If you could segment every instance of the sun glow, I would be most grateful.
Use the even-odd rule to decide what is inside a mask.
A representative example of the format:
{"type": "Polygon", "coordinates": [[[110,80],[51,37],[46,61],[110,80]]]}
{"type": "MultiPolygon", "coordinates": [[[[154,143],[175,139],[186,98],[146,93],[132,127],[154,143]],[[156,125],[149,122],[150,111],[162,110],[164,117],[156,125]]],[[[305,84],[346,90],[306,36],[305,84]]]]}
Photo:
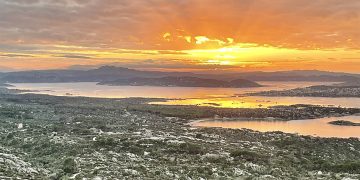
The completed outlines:
{"type": "Polygon", "coordinates": [[[171,37],[171,34],[167,32],[163,34],[163,38],[164,40],[169,42],[171,37]]]}
{"type": "MultiPolygon", "coordinates": [[[[329,68],[334,67],[350,69],[347,64],[337,59],[346,59],[350,63],[356,63],[360,51],[349,50],[345,49],[318,49],[314,50],[285,48],[268,45],[262,45],[251,43],[236,43],[232,40],[228,41],[233,43],[221,46],[223,47],[207,48],[198,48],[195,41],[199,41],[206,44],[210,39],[205,37],[196,39],[191,36],[184,36],[182,41],[196,45],[192,48],[183,50],[166,50],[122,49],[93,47],[66,45],[49,45],[41,51],[28,52],[24,53],[16,52],[0,52],[0,56],[4,58],[11,58],[14,60],[5,62],[2,65],[11,65],[15,68],[25,68],[24,64],[21,60],[25,59],[38,67],[47,67],[43,64],[40,65],[41,60],[50,59],[72,59],[64,63],[51,63],[56,67],[65,67],[73,64],[77,64],[81,61],[87,60],[92,64],[97,64],[113,62],[117,62],[127,64],[131,63],[135,66],[145,60],[152,59],[146,63],[152,62],[152,67],[168,65],[169,66],[180,66],[179,63],[185,68],[209,67],[210,66],[218,68],[224,67],[243,68],[245,67],[249,69],[254,68],[270,69],[275,67],[279,68],[288,69],[292,67],[294,63],[297,63],[297,68],[304,69],[308,66],[316,67],[316,66],[329,68]],[[321,64],[324,58],[329,58],[327,64],[321,64]]],[[[169,33],[165,33],[162,38],[168,39],[171,44],[174,37],[169,33]]],[[[354,70],[359,69],[352,65],[354,70]]],[[[33,67],[26,65],[27,69],[33,67]]],[[[53,61],[48,61],[48,65],[53,61]]]]}
{"type": "Polygon", "coordinates": [[[269,1],[230,1],[220,4],[216,0],[200,1],[140,1],[121,0],[123,3],[95,1],[80,1],[75,5],[71,3],[58,3],[63,1],[70,2],[70,0],[48,1],[0,1],[0,17],[1,21],[0,36],[0,69],[11,69],[18,70],[66,68],[70,65],[116,64],[124,67],[145,69],[156,68],[167,71],[198,70],[212,69],[252,71],[270,71],[304,69],[313,69],[331,71],[359,72],[360,66],[360,41],[359,30],[360,26],[358,15],[360,4],[355,0],[329,2],[324,0],[307,2],[303,7],[304,0],[295,0],[291,1],[283,0],[275,2],[269,1]],[[59,11],[60,16],[45,16],[50,11],[59,11]]]}
{"type": "Polygon", "coordinates": [[[54,63],[57,61],[48,61],[47,65],[51,65],[58,68],[65,68],[74,64],[95,64],[118,63],[123,64],[128,67],[137,67],[145,64],[151,69],[161,68],[161,70],[170,71],[179,70],[178,66],[187,71],[200,70],[210,68],[214,69],[237,70],[241,68],[249,70],[271,70],[275,68],[281,70],[285,70],[292,69],[296,63],[296,69],[306,69],[310,67],[321,69],[322,68],[335,71],[339,68],[357,71],[358,67],[354,66],[358,61],[360,51],[340,48],[324,49],[299,49],[280,47],[264,44],[264,45],[253,43],[239,43],[233,38],[210,38],[210,36],[195,36],[170,32],[166,32],[161,35],[162,41],[170,45],[181,46],[185,49],[178,49],[170,47],[163,49],[120,49],[109,47],[98,47],[62,44],[36,45],[42,51],[20,52],[0,52],[0,56],[7,59],[11,58],[14,60],[4,62],[2,66],[11,66],[15,69],[33,68],[32,66],[24,65],[23,60],[25,59],[38,68],[46,68],[46,64],[40,63],[46,60],[55,59],[59,59],[59,62],[69,59],[72,60],[61,63],[54,63]],[[328,63],[323,64],[324,58],[328,59],[328,63]],[[347,64],[340,60],[346,59],[347,64]]]}
{"type": "Polygon", "coordinates": [[[204,63],[206,64],[219,65],[234,65],[235,63],[236,62],[232,62],[228,60],[208,60],[204,63]]]}

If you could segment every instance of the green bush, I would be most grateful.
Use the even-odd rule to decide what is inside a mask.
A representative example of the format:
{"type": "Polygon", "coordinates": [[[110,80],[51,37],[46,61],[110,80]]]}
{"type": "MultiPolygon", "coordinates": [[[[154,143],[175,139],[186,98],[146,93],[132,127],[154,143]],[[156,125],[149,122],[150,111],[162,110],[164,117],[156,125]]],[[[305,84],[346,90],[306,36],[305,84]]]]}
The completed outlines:
{"type": "Polygon", "coordinates": [[[267,161],[268,159],[268,157],[257,153],[255,152],[244,150],[236,150],[232,152],[231,151],[230,156],[236,159],[240,159],[238,158],[245,159],[247,161],[267,161]]]}
{"type": "Polygon", "coordinates": [[[326,171],[330,171],[340,173],[340,172],[353,173],[360,173],[360,162],[346,162],[338,164],[333,164],[324,161],[324,162],[321,163],[319,168],[318,169],[326,171]]]}
{"type": "Polygon", "coordinates": [[[63,164],[63,170],[65,173],[72,174],[76,173],[77,169],[75,160],[72,158],[69,158],[65,159],[65,160],[63,164]]]}
{"type": "Polygon", "coordinates": [[[204,154],[204,150],[203,147],[200,146],[196,144],[190,143],[184,143],[179,145],[179,151],[184,153],[191,154],[204,154]]]}
{"type": "Polygon", "coordinates": [[[81,135],[91,135],[92,133],[93,132],[88,129],[84,128],[79,128],[75,127],[77,128],[72,129],[72,133],[78,134],[81,135]]]}
{"type": "Polygon", "coordinates": [[[101,147],[116,146],[117,144],[117,143],[114,138],[110,137],[106,137],[100,136],[102,137],[98,137],[94,143],[95,143],[95,146],[101,147]]]}

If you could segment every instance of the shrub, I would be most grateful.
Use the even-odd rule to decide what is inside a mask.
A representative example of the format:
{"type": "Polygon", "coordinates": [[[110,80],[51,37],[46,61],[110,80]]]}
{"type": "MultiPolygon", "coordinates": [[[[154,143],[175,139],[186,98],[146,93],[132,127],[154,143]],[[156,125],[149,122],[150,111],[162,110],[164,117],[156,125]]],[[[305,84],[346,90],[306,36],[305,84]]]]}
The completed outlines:
{"type": "Polygon", "coordinates": [[[63,164],[63,170],[64,172],[69,174],[73,174],[77,171],[76,164],[75,160],[72,158],[69,158],[65,159],[65,160],[63,164]]]}
{"type": "Polygon", "coordinates": [[[255,152],[244,150],[236,150],[232,152],[231,151],[230,156],[234,158],[238,158],[245,159],[247,161],[267,161],[268,159],[268,157],[257,153],[255,152]]]}
{"type": "Polygon", "coordinates": [[[117,143],[114,138],[110,137],[98,137],[96,141],[95,140],[95,145],[101,147],[112,146],[116,146],[117,144],[117,143]]]}
{"type": "Polygon", "coordinates": [[[179,151],[184,153],[193,154],[204,154],[204,150],[201,146],[191,143],[184,143],[179,145],[179,151]]]}
{"type": "Polygon", "coordinates": [[[346,162],[338,164],[333,164],[324,161],[324,162],[321,163],[319,168],[318,169],[340,173],[340,172],[353,173],[360,173],[360,162],[346,162]]]}

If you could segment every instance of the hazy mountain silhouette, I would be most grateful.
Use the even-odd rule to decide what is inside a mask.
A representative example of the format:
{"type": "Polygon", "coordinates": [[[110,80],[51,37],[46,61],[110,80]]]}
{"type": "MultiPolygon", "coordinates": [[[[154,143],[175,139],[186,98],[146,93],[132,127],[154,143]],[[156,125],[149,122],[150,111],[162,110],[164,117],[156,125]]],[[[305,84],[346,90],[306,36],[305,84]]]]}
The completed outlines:
{"type": "Polygon", "coordinates": [[[244,79],[252,81],[316,81],[339,82],[359,81],[360,77],[360,74],[339,73],[335,72],[317,71],[313,70],[309,71],[290,71],[268,72],[245,72],[239,73],[217,74],[198,74],[187,72],[171,72],[149,71],[143,71],[121,67],[107,66],[103,66],[96,69],[86,70],[48,70],[26,71],[16,72],[0,73],[0,81],[14,83],[45,83],[68,82],[98,82],[115,81],[120,79],[143,78],[181,77],[193,77],[225,81],[229,81],[239,79],[244,79]]]}
{"type": "Polygon", "coordinates": [[[292,71],[288,71],[266,72],[252,72],[230,73],[219,74],[213,75],[209,75],[205,74],[199,77],[207,77],[211,78],[227,80],[231,80],[239,78],[255,81],[317,81],[322,82],[320,81],[331,82],[344,82],[358,80],[360,79],[360,74],[356,74],[337,72],[332,72],[313,70],[296,70],[292,71]]]}
{"type": "Polygon", "coordinates": [[[225,81],[221,80],[209,79],[194,77],[188,77],[184,76],[186,77],[172,77],[150,78],[136,78],[124,79],[120,79],[113,81],[101,82],[98,84],[107,85],[121,85],[144,86],[168,86],[191,87],[224,87],[228,88],[233,87],[231,88],[252,87],[260,87],[261,85],[252,81],[241,79],[239,79],[231,81],[225,81]]]}
{"type": "Polygon", "coordinates": [[[22,83],[36,83],[59,82],[92,82],[111,81],[116,80],[122,78],[149,77],[179,76],[192,76],[192,73],[175,73],[177,72],[170,73],[166,72],[146,71],[142,71],[131,69],[119,67],[109,66],[104,66],[99,68],[83,71],[85,70],[48,70],[32,71],[12,72],[3,74],[1,79],[3,82],[22,83]]]}

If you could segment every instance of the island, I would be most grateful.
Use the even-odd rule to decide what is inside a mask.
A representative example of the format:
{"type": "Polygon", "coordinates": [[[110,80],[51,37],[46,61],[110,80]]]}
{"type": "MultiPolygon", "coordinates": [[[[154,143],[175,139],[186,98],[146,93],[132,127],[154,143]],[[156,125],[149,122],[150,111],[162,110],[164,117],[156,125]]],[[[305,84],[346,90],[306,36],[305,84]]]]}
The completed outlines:
{"type": "Polygon", "coordinates": [[[355,123],[350,121],[340,120],[335,120],[337,121],[333,121],[329,122],[329,124],[343,126],[360,126],[360,123],[355,123]]]}
{"type": "Polygon", "coordinates": [[[212,79],[208,79],[188,76],[175,77],[173,76],[166,76],[168,77],[152,78],[146,78],[140,77],[124,79],[120,79],[112,81],[104,81],[97,84],[101,85],[122,86],[126,85],[135,86],[164,86],[169,87],[167,86],[180,87],[211,87],[232,88],[236,88],[257,87],[261,87],[261,85],[253,81],[242,79],[237,79],[229,81],[212,79]]]}
{"type": "Polygon", "coordinates": [[[324,85],[312,86],[303,88],[299,88],[287,90],[278,91],[272,90],[274,91],[266,91],[254,93],[249,94],[249,95],[254,96],[279,96],[300,97],[360,97],[360,85],[355,85],[339,84],[337,85],[324,85]]]}

